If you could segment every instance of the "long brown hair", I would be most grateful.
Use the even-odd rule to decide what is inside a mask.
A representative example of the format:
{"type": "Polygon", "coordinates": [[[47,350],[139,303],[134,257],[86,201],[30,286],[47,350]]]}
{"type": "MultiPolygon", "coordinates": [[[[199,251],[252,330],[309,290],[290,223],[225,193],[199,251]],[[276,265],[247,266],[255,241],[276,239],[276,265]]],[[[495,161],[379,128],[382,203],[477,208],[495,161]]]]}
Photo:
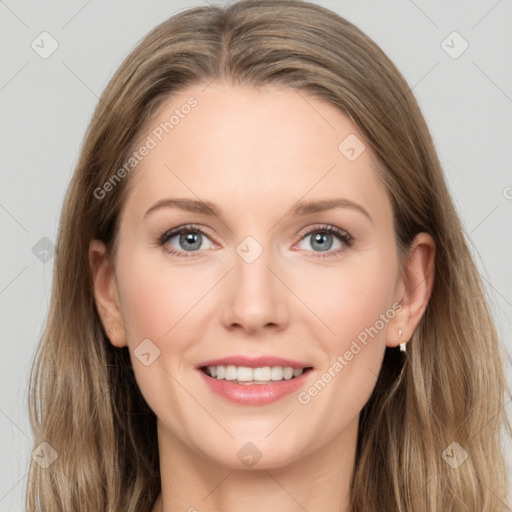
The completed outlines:
{"type": "Polygon", "coordinates": [[[103,240],[112,255],[117,238],[118,220],[131,176],[122,180],[100,199],[97,192],[122,166],[143,129],[165,99],[189,85],[219,80],[232,84],[282,85],[306,92],[326,100],[350,116],[372,150],[392,202],[397,245],[402,254],[419,231],[431,234],[437,245],[434,288],[426,311],[408,346],[405,360],[396,349],[388,348],[374,393],[361,412],[355,468],[351,484],[352,512],[429,512],[450,511],[495,512],[503,509],[508,487],[500,442],[500,428],[511,429],[504,411],[506,385],[502,363],[502,349],[486,302],[483,287],[447,188],[427,126],[407,83],[379,47],[352,24],[326,8],[300,0],[246,0],[222,8],[207,6],[185,10],[162,23],[143,39],[122,64],[102,94],[87,131],[81,153],[64,202],[56,247],[52,294],[48,318],[32,370],[29,401],[35,448],[46,441],[58,456],[47,468],[32,461],[27,488],[27,510],[98,512],[149,512],[160,490],[159,461],[155,417],[137,388],[127,348],[113,348],[102,327],[93,297],[87,250],[91,239],[103,240]],[[468,456],[458,467],[449,462],[456,452],[459,461],[468,456]]]}

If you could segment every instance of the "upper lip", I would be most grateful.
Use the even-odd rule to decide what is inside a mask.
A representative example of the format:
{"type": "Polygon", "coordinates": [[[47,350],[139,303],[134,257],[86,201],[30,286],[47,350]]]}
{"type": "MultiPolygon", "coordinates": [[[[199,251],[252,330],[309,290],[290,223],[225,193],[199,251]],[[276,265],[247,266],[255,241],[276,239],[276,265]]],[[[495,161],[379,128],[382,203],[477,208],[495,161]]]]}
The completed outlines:
{"type": "Polygon", "coordinates": [[[267,355],[254,357],[239,355],[236,355],[227,357],[211,360],[200,363],[197,367],[198,369],[209,366],[225,366],[230,365],[251,367],[252,368],[270,366],[291,367],[295,369],[299,369],[311,367],[311,365],[307,363],[303,363],[285,358],[267,355]]]}

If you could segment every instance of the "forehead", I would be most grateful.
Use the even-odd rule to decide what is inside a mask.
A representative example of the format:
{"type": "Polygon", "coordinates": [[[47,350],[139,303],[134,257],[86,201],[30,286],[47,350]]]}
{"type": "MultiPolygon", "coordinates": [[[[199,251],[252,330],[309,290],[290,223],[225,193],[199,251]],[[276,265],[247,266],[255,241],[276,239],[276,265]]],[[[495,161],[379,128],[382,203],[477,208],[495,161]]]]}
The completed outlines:
{"type": "Polygon", "coordinates": [[[290,88],[273,86],[256,87],[214,84],[193,86],[172,95],[163,103],[147,128],[142,134],[136,147],[151,146],[137,165],[127,202],[139,210],[164,197],[196,197],[218,203],[239,212],[289,206],[302,199],[342,196],[367,204],[377,203],[374,207],[388,208],[387,194],[375,171],[371,152],[359,131],[349,117],[327,101],[290,88]]]}

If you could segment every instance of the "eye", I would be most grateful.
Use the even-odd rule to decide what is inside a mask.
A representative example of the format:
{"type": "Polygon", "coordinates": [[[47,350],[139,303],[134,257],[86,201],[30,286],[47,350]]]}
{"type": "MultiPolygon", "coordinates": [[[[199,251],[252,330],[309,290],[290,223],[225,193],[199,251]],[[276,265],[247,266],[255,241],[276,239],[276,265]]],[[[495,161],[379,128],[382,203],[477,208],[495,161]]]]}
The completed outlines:
{"type": "Polygon", "coordinates": [[[165,247],[168,252],[182,257],[189,257],[192,255],[187,253],[193,253],[201,250],[213,248],[213,244],[207,235],[199,227],[192,225],[186,225],[168,231],[159,238],[159,244],[165,247]],[[211,244],[205,243],[209,241],[211,244]]]}
{"type": "Polygon", "coordinates": [[[310,248],[307,247],[304,249],[313,251],[315,253],[326,253],[324,254],[316,254],[312,257],[322,257],[335,256],[352,245],[353,239],[347,232],[331,225],[323,225],[310,230],[301,238],[301,242],[305,241],[310,248]]]}

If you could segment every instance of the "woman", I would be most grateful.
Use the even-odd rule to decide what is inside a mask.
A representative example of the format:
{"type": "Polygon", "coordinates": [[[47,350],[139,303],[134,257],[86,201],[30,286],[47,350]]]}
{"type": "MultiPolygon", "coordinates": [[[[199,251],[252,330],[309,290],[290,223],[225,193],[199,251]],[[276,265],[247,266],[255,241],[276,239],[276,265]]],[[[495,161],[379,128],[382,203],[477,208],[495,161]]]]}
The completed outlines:
{"type": "Polygon", "coordinates": [[[504,410],[506,388],[496,331],[424,119],[406,82],[378,46],[353,25],[325,8],[306,2],[248,0],[224,8],[200,7],[177,14],[153,30],[126,59],[103,93],[89,128],[63,208],[57,247],[51,308],[32,374],[31,415],[36,444],[53,455],[45,464],[32,463],[27,494],[27,510],[134,511],[326,510],[436,512],[440,510],[494,512],[505,508],[507,486],[499,429],[509,426],[504,410]]]}

